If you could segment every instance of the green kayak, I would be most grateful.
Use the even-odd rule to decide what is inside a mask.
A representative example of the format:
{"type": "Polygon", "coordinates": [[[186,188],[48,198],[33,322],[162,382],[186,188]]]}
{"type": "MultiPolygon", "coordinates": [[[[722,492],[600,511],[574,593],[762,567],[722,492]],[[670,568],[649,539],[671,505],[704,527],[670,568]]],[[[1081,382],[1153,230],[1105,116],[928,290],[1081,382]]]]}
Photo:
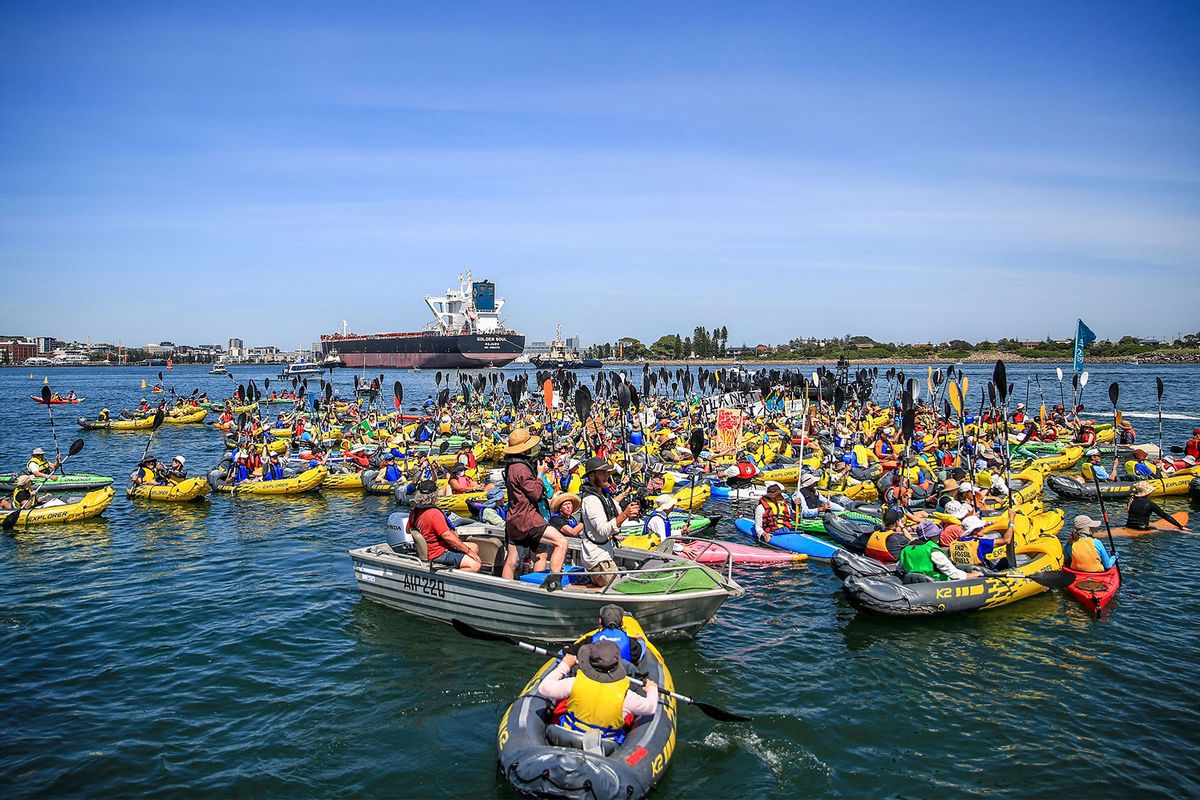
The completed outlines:
{"type": "MultiPolygon", "coordinates": [[[[114,481],[113,477],[83,473],[75,474],[57,475],[49,479],[34,479],[34,485],[39,491],[48,492],[88,492],[110,486],[114,481]]],[[[15,488],[19,473],[0,474],[0,490],[11,490],[15,488]]]]}
{"type": "MultiPolygon", "coordinates": [[[[793,530],[809,533],[822,534],[827,532],[822,518],[806,518],[798,520],[793,526],[793,530]]],[[[872,523],[878,525],[882,523],[880,518],[869,514],[853,511],[835,512],[835,516],[855,522],[863,522],[872,523]]]]}

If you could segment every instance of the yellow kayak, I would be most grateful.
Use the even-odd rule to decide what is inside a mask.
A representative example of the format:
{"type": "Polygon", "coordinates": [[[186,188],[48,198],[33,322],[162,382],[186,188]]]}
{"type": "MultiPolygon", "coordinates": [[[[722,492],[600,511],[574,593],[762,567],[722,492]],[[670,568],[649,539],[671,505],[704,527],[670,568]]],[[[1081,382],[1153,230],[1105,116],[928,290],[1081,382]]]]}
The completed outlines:
{"type": "Polygon", "coordinates": [[[178,414],[172,413],[164,416],[164,422],[172,424],[190,424],[203,422],[208,413],[207,409],[199,408],[195,410],[185,413],[178,414]]]}
{"type": "MultiPolygon", "coordinates": [[[[78,501],[61,505],[45,506],[20,512],[15,527],[23,527],[36,524],[67,523],[88,519],[99,515],[109,506],[115,495],[114,489],[110,486],[86,494],[78,501]]],[[[11,512],[6,512],[5,517],[11,512]]]]}
{"type": "Polygon", "coordinates": [[[323,466],[319,466],[289,478],[272,481],[246,481],[239,484],[219,483],[214,486],[217,491],[228,492],[238,495],[250,494],[263,495],[283,495],[304,493],[318,489],[328,474],[328,470],[323,466]]]}
{"type": "Polygon", "coordinates": [[[329,473],[322,484],[322,488],[337,490],[355,490],[360,491],[364,490],[363,473],[329,473]]]}
{"type": "Polygon", "coordinates": [[[126,492],[128,498],[135,499],[172,502],[184,502],[200,498],[209,493],[210,487],[206,478],[202,477],[193,477],[174,484],[128,486],[126,492]]]}

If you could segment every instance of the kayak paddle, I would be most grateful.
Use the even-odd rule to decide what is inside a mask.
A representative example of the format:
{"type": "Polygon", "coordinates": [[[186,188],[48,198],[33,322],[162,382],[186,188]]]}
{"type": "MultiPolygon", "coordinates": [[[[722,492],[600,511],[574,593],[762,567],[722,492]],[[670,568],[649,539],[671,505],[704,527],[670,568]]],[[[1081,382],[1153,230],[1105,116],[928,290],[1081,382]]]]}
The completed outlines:
{"type": "MultiPolygon", "coordinates": [[[[452,619],[451,624],[460,634],[477,640],[503,642],[529,652],[548,657],[554,657],[550,651],[525,642],[519,641],[506,635],[484,631],[458,619],[452,619]]],[[[714,705],[695,700],[681,694],[665,690],[660,687],[660,691],[678,700],[694,706],[708,716],[719,721],[729,721],[733,722],[750,721],[750,718],[729,711],[714,705]]],[[[635,685],[644,686],[644,682],[630,675],[629,681],[635,685]]]]}

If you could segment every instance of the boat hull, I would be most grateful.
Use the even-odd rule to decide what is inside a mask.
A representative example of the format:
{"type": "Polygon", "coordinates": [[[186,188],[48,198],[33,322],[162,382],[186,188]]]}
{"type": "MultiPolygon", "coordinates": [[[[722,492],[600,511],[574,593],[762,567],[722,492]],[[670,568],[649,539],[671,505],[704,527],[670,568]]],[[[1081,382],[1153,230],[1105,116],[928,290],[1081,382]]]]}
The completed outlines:
{"type": "Polygon", "coordinates": [[[467,369],[505,366],[521,355],[524,349],[525,336],[513,333],[449,335],[416,333],[338,338],[333,341],[323,341],[322,345],[326,354],[336,349],[338,355],[348,368],[408,368],[467,369]]]}
{"type": "Polygon", "coordinates": [[[483,630],[546,642],[567,642],[595,625],[602,605],[617,603],[638,620],[649,635],[661,638],[692,638],[710,621],[730,594],[723,588],[672,595],[643,595],[612,592],[562,590],[550,593],[536,584],[510,580],[483,573],[465,573],[457,570],[431,569],[427,563],[391,554],[386,545],[350,550],[356,581],[365,599],[415,615],[447,622],[457,618],[483,630]]]}

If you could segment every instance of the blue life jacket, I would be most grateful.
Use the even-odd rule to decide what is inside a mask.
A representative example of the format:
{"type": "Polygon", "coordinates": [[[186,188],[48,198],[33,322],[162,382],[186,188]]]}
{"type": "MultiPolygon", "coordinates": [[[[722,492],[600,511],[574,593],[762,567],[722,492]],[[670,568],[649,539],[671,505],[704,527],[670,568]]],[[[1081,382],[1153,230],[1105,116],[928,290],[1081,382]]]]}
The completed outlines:
{"type": "Polygon", "coordinates": [[[402,475],[401,470],[394,464],[390,464],[383,470],[382,481],[387,482],[394,482],[400,479],[402,475]]]}
{"type": "Polygon", "coordinates": [[[650,534],[650,521],[656,517],[661,518],[665,524],[665,533],[664,538],[669,538],[672,534],[672,526],[669,517],[664,513],[660,511],[655,511],[647,517],[643,527],[643,534],[646,535],[650,534]]]}
{"type": "Polygon", "coordinates": [[[248,468],[244,465],[240,465],[236,467],[233,478],[233,483],[239,483],[248,479],[249,475],[248,468]]]}
{"type": "Polygon", "coordinates": [[[285,478],[284,469],[281,464],[270,465],[264,472],[263,479],[265,481],[281,480],[285,478]]]}
{"type": "Polygon", "coordinates": [[[591,642],[606,641],[611,641],[617,646],[624,661],[632,662],[630,639],[629,635],[623,630],[619,629],[602,629],[593,635],[591,642]]]}

